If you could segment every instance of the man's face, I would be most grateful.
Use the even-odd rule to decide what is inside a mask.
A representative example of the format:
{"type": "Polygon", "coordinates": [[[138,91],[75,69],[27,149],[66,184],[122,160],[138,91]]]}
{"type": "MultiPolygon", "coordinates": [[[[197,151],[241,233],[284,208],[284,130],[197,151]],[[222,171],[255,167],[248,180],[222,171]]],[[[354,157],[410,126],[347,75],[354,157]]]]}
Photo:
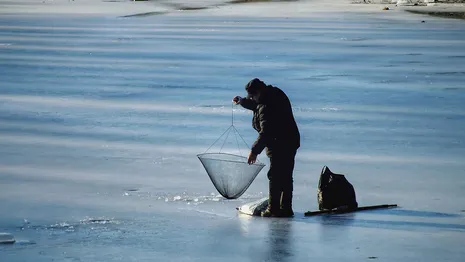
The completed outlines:
{"type": "Polygon", "coordinates": [[[255,101],[256,102],[258,102],[260,97],[260,92],[256,91],[258,92],[248,93],[248,96],[247,97],[255,101]]]}

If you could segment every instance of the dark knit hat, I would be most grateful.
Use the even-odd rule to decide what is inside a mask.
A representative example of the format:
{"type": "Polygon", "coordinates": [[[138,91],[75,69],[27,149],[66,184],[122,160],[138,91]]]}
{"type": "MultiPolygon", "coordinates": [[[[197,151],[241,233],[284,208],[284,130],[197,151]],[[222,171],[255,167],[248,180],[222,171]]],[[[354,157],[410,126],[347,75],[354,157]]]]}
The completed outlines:
{"type": "Polygon", "coordinates": [[[248,94],[255,94],[259,88],[267,87],[266,86],[266,84],[264,82],[257,78],[254,78],[245,85],[245,88],[248,94]]]}

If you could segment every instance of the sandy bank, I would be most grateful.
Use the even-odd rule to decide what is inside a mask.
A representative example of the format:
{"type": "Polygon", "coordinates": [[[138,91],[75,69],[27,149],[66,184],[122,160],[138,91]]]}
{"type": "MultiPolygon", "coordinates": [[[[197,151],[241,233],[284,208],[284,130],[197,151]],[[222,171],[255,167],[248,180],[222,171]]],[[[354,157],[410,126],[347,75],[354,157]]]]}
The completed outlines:
{"type": "Polygon", "coordinates": [[[404,10],[413,13],[430,15],[439,17],[450,18],[465,19],[465,4],[461,4],[439,3],[434,3],[436,4],[425,6],[412,6],[404,7],[404,10]]]}
{"type": "Polygon", "coordinates": [[[147,1],[140,1],[110,0],[15,0],[0,0],[0,14],[48,14],[52,15],[57,14],[84,14],[115,15],[122,15],[134,13],[155,12],[164,12],[172,10],[169,7],[147,1]]]}
{"type": "Polygon", "coordinates": [[[184,0],[133,1],[128,0],[0,0],[0,15],[27,15],[31,14],[40,15],[96,15],[130,17],[139,17],[157,15],[184,15],[188,14],[222,16],[271,17],[326,17],[329,13],[343,15],[351,13],[362,13],[398,19],[418,19],[418,16],[406,15],[405,10],[412,13],[429,14],[443,17],[456,18],[465,18],[465,0],[448,0],[428,6],[423,2],[414,6],[412,1],[423,1],[421,0],[405,0],[412,4],[407,6],[396,5],[397,0],[334,0],[329,2],[322,0],[201,0],[188,1],[184,0]]]}
{"type": "Polygon", "coordinates": [[[204,15],[246,16],[261,17],[300,17],[323,16],[329,12],[368,12],[381,11],[383,6],[360,4],[354,4],[349,0],[333,0],[329,2],[321,0],[285,0],[281,1],[275,0],[197,0],[190,1],[186,0],[133,1],[127,0],[18,0],[14,1],[10,0],[0,0],[0,14],[71,14],[102,15],[127,16],[150,15],[192,13],[204,15]]]}

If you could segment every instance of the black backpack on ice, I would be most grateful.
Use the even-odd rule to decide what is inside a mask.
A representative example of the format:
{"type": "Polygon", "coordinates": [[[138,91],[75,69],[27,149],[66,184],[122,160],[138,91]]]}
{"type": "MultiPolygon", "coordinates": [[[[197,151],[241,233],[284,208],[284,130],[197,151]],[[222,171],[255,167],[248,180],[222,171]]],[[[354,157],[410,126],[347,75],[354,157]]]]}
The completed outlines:
{"type": "Polygon", "coordinates": [[[332,173],[328,167],[324,166],[321,172],[319,182],[317,193],[318,198],[319,210],[346,209],[354,209],[358,207],[358,203],[356,201],[356,197],[354,188],[352,184],[346,179],[344,175],[340,174],[336,174],[332,173]]]}

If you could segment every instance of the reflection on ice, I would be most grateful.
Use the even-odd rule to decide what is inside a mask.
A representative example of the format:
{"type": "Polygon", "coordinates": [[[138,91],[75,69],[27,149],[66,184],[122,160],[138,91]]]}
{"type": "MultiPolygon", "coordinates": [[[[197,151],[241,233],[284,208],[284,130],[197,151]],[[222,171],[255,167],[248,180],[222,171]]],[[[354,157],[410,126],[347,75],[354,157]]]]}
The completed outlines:
{"type": "Polygon", "coordinates": [[[352,222],[352,226],[375,228],[389,229],[411,231],[430,231],[436,232],[439,230],[447,230],[459,232],[465,232],[465,225],[461,224],[438,223],[432,222],[421,222],[399,221],[370,220],[358,219],[352,222]]]}
{"type": "Polygon", "coordinates": [[[388,210],[374,210],[370,212],[372,213],[387,214],[397,216],[417,217],[434,218],[460,217],[464,217],[463,215],[451,213],[445,213],[429,211],[413,210],[408,210],[397,208],[396,209],[388,210]]]}

